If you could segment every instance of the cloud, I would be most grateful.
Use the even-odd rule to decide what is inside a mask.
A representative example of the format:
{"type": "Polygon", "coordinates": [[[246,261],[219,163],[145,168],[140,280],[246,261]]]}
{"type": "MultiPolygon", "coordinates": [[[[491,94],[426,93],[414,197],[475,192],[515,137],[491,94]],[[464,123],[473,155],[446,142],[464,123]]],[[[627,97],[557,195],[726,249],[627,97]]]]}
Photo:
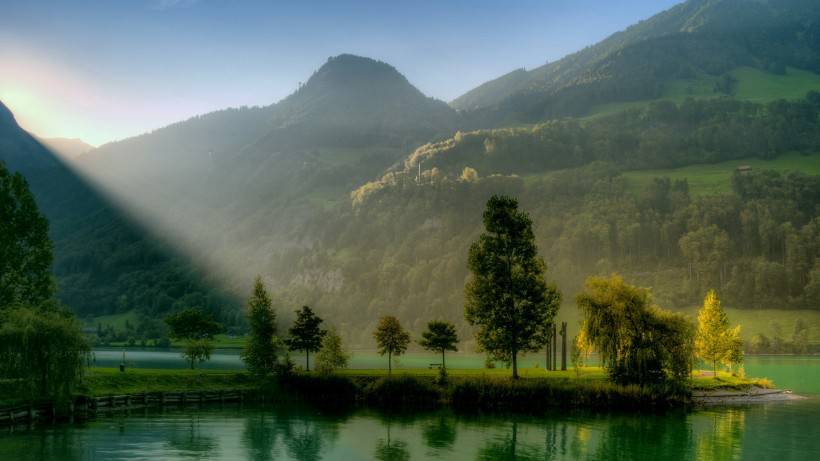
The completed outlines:
{"type": "Polygon", "coordinates": [[[200,1],[198,0],[152,0],[152,4],[150,8],[159,11],[163,11],[178,8],[183,8],[192,6],[200,1]]]}

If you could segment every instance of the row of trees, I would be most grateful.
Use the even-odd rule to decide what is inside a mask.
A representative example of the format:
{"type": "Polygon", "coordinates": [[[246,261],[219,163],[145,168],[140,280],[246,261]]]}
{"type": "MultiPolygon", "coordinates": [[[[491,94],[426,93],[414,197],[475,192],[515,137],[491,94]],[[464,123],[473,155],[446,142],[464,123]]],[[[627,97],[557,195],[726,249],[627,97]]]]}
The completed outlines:
{"type": "Polygon", "coordinates": [[[799,317],[794,323],[792,332],[790,336],[786,336],[783,331],[783,327],[776,321],[772,323],[772,334],[768,335],[761,333],[754,335],[749,342],[747,349],[749,353],[760,354],[772,353],[777,354],[789,353],[800,354],[805,354],[811,352],[816,352],[816,347],[812,347],[810,343],[808,322],[799,317]]]}
{"type": "MultiPolygon", "coordinates": [[[[397,318],[393,316],[385,316],[380,319],[378,326],[373,334],[377,344],[379,354],[388,356],[388,374],[392,374],[392,356],[398,356],[404,353],[411,341],[410,335],[402,326],[397,318]]],[[[432,321],[428,323],[427,330],[422,333],[422,338],[417,342],[426,350],[440,353],[442,362],[439,364],[442,377],[446,376],[446,367],[445,352],[450,351],[457,351],[458,336],[454,325],[444,321],[432,321]]]]}
{"type": "MultiPolygon", "coordinates": [[[[715,288],[726,305],[738,308],[816,309],[820,304],[820,223],[814,204],[820,200],[820,182],[816,176],[755,170],[732,177],[733,167],[727,165],[728,182],[710,196],[691,189],[687,180],[625,175],[612,165],[598,164],[539,177],[485,176],[474,182],[453,180],[430,185],[386,188],[354,209],[351,216],[324,216],[321,243],[307,250],[294,249],[284,256],[290,265],[305,273],[321,269],[322,273],[337,274],[342,283],[333,289],[314,292],[318,302],[335,306],[334,315],[352,323],[374,321],[383,305],[392,305],[396,316],[414,331],[421,331],[428,318],[440,317],[454,322],[463,316],[464,292],[460,290],[469,274],[463,260],[480,228],[481,205],[495,192],[518,197],[531,214],[537,244],[544,259],[550,262],[551,279],[566,293],[579,293],[588,275],[607,275],[616,271],[638,286],[652,286],[654,299],[671,310],[698,306],[707,290],[715,288]],[[309,251],[317,262],[305,263],[309,251]]],[[[462,336],[467,336],[466,326],[456,323],[462,336]]],[[[358,341],[368,341],[365,332],[358,341]]]]}
{"type": "Polygon", "coordinates": [[[349,355],[343,346],[341,338],[334,329],[326,330],[321,328],[323,320],[313,312],[309,306],[303,306],[297,313],[297,317],[293,325],[289,330],[289,337],[283,341],[277,335],[277,322],[272,300],[261,279],[257,278],[255,282],[253,292],[247,303],[247,316],[250,330],[247,343],[241,355],[243,360],[251,373],[259,377],[264,377],[272,373],[289,371],[293,366],[288,357],[280,360],[281,350],[286,347],[290,351],[303,351],[306,357],[305,370],[310,371],[310,352],[316,352],[316,370],[326,374],[336,369],[347,367],[349,355]]]}
{"type": "MultiPolygon", "coordinates": [[[[651,302],[649,290],[628,285],[621,276],[590,277],[576,300],[584,321],[577,341],[579,349],[595,348],[612,379],[617,383],[648,385],[668,380],[681,382],[689,377],[695,355],[711,364],[716,375],[718,363],[736,364],[742,362],[742,345],[739,326],[730,330],[727,318],[715,293],[710,290],[699,315],[697,329],[685,316],[662,309],[651,302]]],[[[517,378],[517,354],[523,351],[536,351],[548,344],[550,333],[559,304],[560,296],[556,288],[545,281],[545,265],[538,255],[529,214],[519,210],[517,201],[511,197],[494,196],[488,201],[484,216],[485,231],[470,249],[469,264],[472,275],[466,286],[466,319],[478,328],[476,337],[480,347],[494,358],[511,362],[513,378],[517,378]]]]}

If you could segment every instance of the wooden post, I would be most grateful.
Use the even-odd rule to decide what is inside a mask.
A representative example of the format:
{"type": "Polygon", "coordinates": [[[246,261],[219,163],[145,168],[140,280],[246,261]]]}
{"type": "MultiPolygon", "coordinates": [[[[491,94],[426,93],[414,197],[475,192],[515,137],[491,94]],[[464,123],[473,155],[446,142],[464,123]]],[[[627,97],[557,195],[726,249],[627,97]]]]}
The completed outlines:
{"type": "Polygon", "coordinates": [[[553,322],[552,335],[552,363],[551,361],[553,371],[557,370],[557,327],[553,322]]]}
{"type": "Polygon", "coordinates": [[[546,347],[545,348],[546,353],[545,368],[546,372],[551,370],[551,327],[548,326],[546,347]]]}
{"type": "Polygon", "coordinates": [[[566,339],[567,333],[567,322],[562,322],[561,332],[562,340],[561,371],[567,371],[566,363],[567,355],[567,343],[566,339]]]}

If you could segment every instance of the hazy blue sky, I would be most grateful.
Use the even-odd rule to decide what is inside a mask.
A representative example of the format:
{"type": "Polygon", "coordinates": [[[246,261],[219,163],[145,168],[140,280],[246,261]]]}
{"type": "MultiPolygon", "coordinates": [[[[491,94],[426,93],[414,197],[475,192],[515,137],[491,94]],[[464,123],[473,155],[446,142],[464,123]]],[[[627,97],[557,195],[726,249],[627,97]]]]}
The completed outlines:
{"type": "Polygon", "coordinates": [[[0,20],[0,96],[27,129],[45,136],[78,137],[95,144],[134,135],[201,113],[230,106],[271,104],[290,93],[330,56],[347,52],[376,58],[392,64],[425,94],[448,101],[485,81],[519,67],[531,68],[564,56],[679,2],[675,0],[571,0],[507,1],[471,0],[394,1],[382,0],[336,1],[124,0],[74,1],[4,0],[0,20]]]}

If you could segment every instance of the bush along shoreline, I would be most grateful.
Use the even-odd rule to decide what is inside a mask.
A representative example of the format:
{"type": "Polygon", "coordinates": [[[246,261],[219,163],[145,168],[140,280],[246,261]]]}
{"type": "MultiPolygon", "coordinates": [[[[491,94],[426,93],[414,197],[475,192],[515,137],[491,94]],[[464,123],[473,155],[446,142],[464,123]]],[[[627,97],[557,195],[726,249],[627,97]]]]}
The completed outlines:
{"type": "Polygon", "coordinates": [[[655,411],[676,408],[689,408],[692,404],[691,389],[660,385],[642,388],[635,385],[620,385],[604,381],[591,381],[493,378],[489,377],[452,377],[445,383],[439,383],[435,378],[400,375],[391,377],[330,375],[326,376],[301,374],[282,378],[262,389],[296,396],[308,403],[321,407],[346,407],[361,406],[392,410],[418,410],[447,407],[460,412],[509,412],[530,414],[545,412],[551,409],[567,409],[637,411],[655,411]]]}

